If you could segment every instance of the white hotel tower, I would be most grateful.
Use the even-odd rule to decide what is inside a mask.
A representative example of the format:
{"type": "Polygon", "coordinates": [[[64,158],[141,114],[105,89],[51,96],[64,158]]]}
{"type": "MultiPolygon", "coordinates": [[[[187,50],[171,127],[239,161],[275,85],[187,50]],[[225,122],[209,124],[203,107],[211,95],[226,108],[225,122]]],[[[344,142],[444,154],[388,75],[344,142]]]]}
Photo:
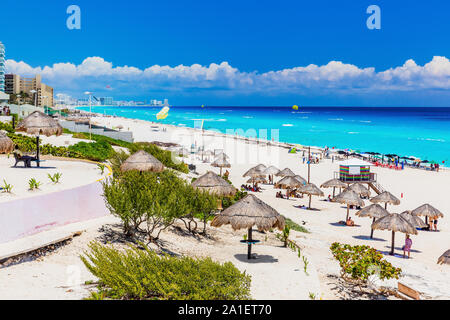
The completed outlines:
{"type": "Polygon", "coordinates": [[[1,41],[0,44],[0,91],[3,92],[5,91],[5,50],[4,46],[1,41]]]}

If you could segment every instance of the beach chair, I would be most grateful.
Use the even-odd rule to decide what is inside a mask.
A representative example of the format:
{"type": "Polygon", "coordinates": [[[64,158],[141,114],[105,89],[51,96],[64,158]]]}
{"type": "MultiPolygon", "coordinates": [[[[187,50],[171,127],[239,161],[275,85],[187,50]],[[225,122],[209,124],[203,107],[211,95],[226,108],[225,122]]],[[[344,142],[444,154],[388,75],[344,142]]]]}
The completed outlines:
{"type": "Polygon", "coordinates": [[[35,158],[31,157],[26,157],[20,156],[15,153],[14,154],[15,162],[14,167],[16,167],[18,163],[22,162],[24,163],[24,167],[31,167],[31,162],[33,161],[37,163],[39,162],[39,160],[35,158]]]}

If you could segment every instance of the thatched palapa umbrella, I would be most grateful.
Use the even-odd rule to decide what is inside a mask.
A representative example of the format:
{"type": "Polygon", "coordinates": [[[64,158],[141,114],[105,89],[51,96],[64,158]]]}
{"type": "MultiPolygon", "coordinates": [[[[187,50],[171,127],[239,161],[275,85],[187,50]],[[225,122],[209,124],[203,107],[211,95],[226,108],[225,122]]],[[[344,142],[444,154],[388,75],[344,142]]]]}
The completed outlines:
{"type": "Polygon", "coordinates": [[[252,235],[252,230],[253,226],[257,227],[259,231],[267,231],[273,228],[278,228],[279,230],[283,230],[285,225],[284,217],[279,214],[276,210],[255,196],[250,194],[240,200],[223,211],[221,214],[217,215],[211,223],[212,226],[219,227],[230,223],[233,230],[248,229],[248,236],[247,240],[248,246],[248,259],[251,259],[251,246],[253,242],[252,235]]]}
{"type": "Polygon", "coordinates": [[[236,189],[230,184],[221,177],[209,170],[208,172],[201,176],[196,180],[192,183],[192,187],[210,192],[219,196],[232,196],[236,193],[236,189]]]}
{"type": "Polygon", "coordinates": [[[213,163],[211,163],[211,166],[215,167],[219,167],[220,169],[220,175],[222,175],[222,168],[230,168],[231,166],[229,162],[227,161],[226,156],[223,152],[222,154],[215,159],[213,163]]]}
{"type": "Polygon", "coordinates": [[[394,255],[395,232],[402,232],[408,234],[412,234],[417,235],[417,230],[412,225],[399,214],[393,213],[376,220],[372,225],[372,229],[387,230],[392,231],[392,239],[391,250],[390,255],[394,255]]]}
{"type": "Polygon", "coordinates": [[[37,166],[40,167],[39,156],[39,136],[42,134],[46,136],[54,135],[58,136],[62,134],[63,130],[62,126],[60,125],[58,121],[40,111],[34,111],[20,122],[16,128],[16,131],[26,132],[28,134],[36,135],[36,141],[37,151],[36,156],[37,160],[37,166]]]}
{"type": "Polygon", "coordinates": [[[270,166],[264,170],[263,173],[264,174],[269,176],[269,180],[273,182],[273,175],[274,175],[280,172],[280,170],[274,166],[270,166]]]}
{"type": "Polygon", "coordinates": [[[347,206],[347,211],[346,222],[348,219],[349,213],[349,209],[350,205],[364,207],[364,202],[357,193],[356,193],[352,190],[347,189],[342,192],[332,199],[333,202],[335,202],[348,205],[347,206]]]}
{"type": "Polygon", "coordinates": [[[246,171],[243,175],[243,177],[265,177],[265,174],[263,174],[262,170],[259,169],[255,167],[253,167],[246,171]]]}
{"type": "Polygon", "coordinates": [[[332,179],[323,183],[320,187],[323,188],[333,188],[333,199],[335,196],[335,190],[336,188],[340,188],[342,191],[342,188],[347,188],[347,184],[338,179],[332,179]]]}
{"type": "Polygon", "coordinates": [[[278,188],[286,189],[295,188],[300,186],[303,184],[298,180],[293,177],[295,176],[286,176],[278,182],[276,183],[275,187],[278,188]]]}
{"type": "Polygon", "coordinates": [[[274,166],[270,166],[266,168],[263,172],[263,174],[268,175],[272,175],[276,174],[280,172],[280,170],[274,166]]]}
{"type": "Polygon", "coordinates": [[[370,196],[370,192],[369,189],[364,186],[360,183],[353,183],[355,184],[351,184],[349,188],[354,191],[358,194],[363,197],[368,197],[370,196]]]}
{"type": "Polygon", "coordinates": [[[280,171],[276,174],[275,175],[279,177],[294,176],[296,175],[288,168],[286,168],[280,171]]]}
{"type": "Polygon", "coordinates": [[[157,159],[153,156],[142,150],[140,150],[128,157],[125,162],[123,162],[120,168],[123,172],[132,170],[145,171],[160,172],[164,170],[164,165],[157,159]]]}
{"type": "Polygon", "coordinates": [[[441,255],[438,259],[437,263],[440,264],[450,264],[450,249],[448,250],[441,255]]]}
{"type": "Polygon", "coordinates": [[[308,183],[306,179],[305,179],[299,175],[296,175],[293,177],[303,185],[306,185],[308,183]]]}
{"type": "Polygon", "coordinates": [[[444,217],[443,213],[429,204],[424,204],[411,211],[411,214],[417,216],[425,216],[425,223],[428,223],[428,217],[432,218],[437,217],[444,217]]]}
{"type": "Polygon", "coordinates": [[[298,190],[299,192],[303,194],[307,194],[309,197],[309,202],[308,209],[311,209],[311,199],[313,195],[316,196],[323,196],[324,194],[317,186],[311,183],[306,183],[308,184],[302,185],[300,186],[298,190]]]}
{"type": "Polygon", "coordinates": [[[411,214],[411,211],[407,210],[399,214],[412,225],[416,228],[423,228],[427,227],[427,225],[422,219],[417,216],[411,214]]]}
{"type": "MultiPolygon", "coordinates": [[[[375,220],[383,217],[390,214],[388,211],[378,204],[372,204],[360,210],[356,213],[357,216],[362,217],[371,217],[373,218],[373,222],[375,222],[375,220]]],[[[371,238],[373,238],[373,229],[371,229],[370,239],[371,238]]]]}
{"type": "Polygon", "coordinates": [[[12,140],[5,134],[2,132],[0,132],[0,153],[9,153],[13,151],[14,149],[14,144],[12,140]]]}
{"type": "Polygon", "coordinates": [[[264,170],[268,168],[263,164],[260,164],[252,168],[262,173],[263,175],[264,170]]]}
{"type": "Polygon", "coordinates": [[[387,204],[398,205],[400,204],[400,200],[388,191],[385,191],[369,200],[373,203],[384,203],[385,205],[385,209],[387,209],[387,204]]]}

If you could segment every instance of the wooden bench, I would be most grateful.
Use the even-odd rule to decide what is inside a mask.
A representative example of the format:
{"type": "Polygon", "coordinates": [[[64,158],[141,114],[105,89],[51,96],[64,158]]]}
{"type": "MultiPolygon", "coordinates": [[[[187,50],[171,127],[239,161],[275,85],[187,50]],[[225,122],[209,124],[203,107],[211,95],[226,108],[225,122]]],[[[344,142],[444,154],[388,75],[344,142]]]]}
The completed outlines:
{"type": "Polygon", "coordinates": [[[405,285],[400,282],[398,282],[398,291],[403,294],[411,298],[416,300],[420,300],[420,293],[417,291],[405,285]]]}
{"type": "Polygon", "coordinates": [[[24,167],[31,167],[31,162],[33,161],[37,163],[40,161],[36,158],[30,157],[25,158],[22,156],[17,155],[19,154],[14,153],[15,162],[14,167],[16,167],[18,163],[22,162],[24,163],[24,167]]]}

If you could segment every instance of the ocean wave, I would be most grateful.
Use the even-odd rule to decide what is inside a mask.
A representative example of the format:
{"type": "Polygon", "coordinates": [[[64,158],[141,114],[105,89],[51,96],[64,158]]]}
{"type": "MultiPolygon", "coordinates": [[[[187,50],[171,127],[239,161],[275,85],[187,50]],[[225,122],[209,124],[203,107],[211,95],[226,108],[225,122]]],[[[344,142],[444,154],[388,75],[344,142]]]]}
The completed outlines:
{"type": "Polygon", "coordinates": [[[416,140],[425,141],[441,142],[447,142],[443,139],[429,138],[416,138],[416,140]]]}
{"type": "Polygon", "coordinates": [[[243,118],[250,119],[254,118],[252,117],[254,116],[243,116],[243,118]]]}
{"type": "Polygon", "coordinates": [[[283,127],[292,127],[295,125],[291,124],[282,124],[283,127]]]}
{"type": "Polygon", "coordinates": [[[203,121],[201,120],[212,122],[225,122],[228,120],[226,119],[216,119],[210,118],[212,119],[189,119],[187,120],[194,121],[203,121]]]}
{"type": "Polygon", "coordinates": [[[346,132],[349,134],[359,134],[359,132],[346,132]]]}
{"type": "Polygon", "coordinates": [[[358,122],[365,123],[370,123],[373,121],[367,120],[362,120],[358,122]]]}
{"type": "Polygon", "coordinates": [[[327,120],[334,121],[342,121],[345,119],[341,118],[330,118],[327,120]]]}

